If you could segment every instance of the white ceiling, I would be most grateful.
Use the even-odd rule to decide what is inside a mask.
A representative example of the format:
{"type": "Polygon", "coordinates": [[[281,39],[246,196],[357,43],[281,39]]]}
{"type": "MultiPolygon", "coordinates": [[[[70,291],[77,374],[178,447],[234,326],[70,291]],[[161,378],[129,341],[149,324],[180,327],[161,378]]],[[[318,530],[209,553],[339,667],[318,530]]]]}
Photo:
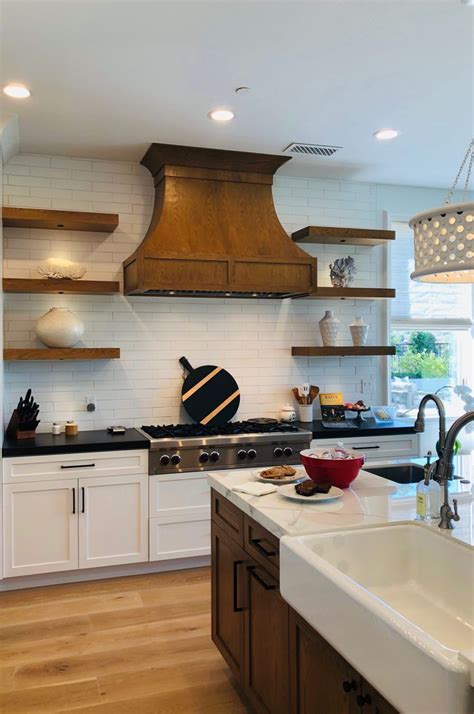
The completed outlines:
{"type": "Polygon", "coordinates": [[[450,185],[473,131],[473,65],[474,9],[457,0],[374,0],[276,1],[216,0],[209,2],[106,0],[3,0],[3,82],[21,81],[31,88],[33,97],[22,102],[4,97],[2,111],[19,114],[21,151],[139,161],[151,141],[278,153],[291,141],[342,145],[344,149],[331,159],[293,158],[284,173],[351,178],[355,180],[434,186],[450,185]],[[232,107],[237,117],[228,125],[218,125],[207,118],[207,111],[216,106],[232,107]],[[373,130],[388,126],[400,129],[403,134],[394,142],[375,142],[373,130]],[[251,86],[251,94],[239,97],[233,90],[240,85],[251,86]]]}

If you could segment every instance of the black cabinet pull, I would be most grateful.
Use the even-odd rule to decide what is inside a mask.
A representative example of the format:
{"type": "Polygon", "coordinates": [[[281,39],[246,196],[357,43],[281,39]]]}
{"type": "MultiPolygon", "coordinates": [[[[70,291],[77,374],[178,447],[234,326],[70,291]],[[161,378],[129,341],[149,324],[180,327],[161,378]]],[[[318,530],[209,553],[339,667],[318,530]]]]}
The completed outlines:
{"type": "Polygon", "coordinates": [[[69,469],[86,468],[90,468],[95,467],[95,463],[92,463],[88,464],[84,464],[74,465],[76,464],[68,465],[61,465],[61,469],[69,469]]]}
{"type": "Polygon", "coordinates": [[[72,488],[72,514],[75,514],[76,512],[76,489],[74,488],[72,488]]]}
{"type": "Polygon", "coordinates": [[[244,608],[238,606],[238,566],[244,562],[242,560],[238,560],[233,562],[233,609],[234,613],[244,612],[244,608]]]}
{"type": "Polygon", "coordinates": [[[262,545],[261,544],[264,539],[261,539],[255,538],[250,540],[250,542],[260,553],[266,557],[271,557],[276,555],[276,553],[273,549],[272,551],[268,550],[262,545]]]}
{"type": "Polygon", "coordinates": [[[342,689],[343,687],[344,692],[348,693],[354,690],[357,690],[357,683],[353,678],[351,681],[347,680],[344,680],[342,684],[342,689]]]}
{"type": "Polygon", "coordinates": [[[82,504],[81,511],[84,515],[85,511],[85,489],[86,488],[82,487],[81,488],[82,504]]]}
{"type": "Polygon", "coordinates": [[[369,694],[363,695],[358,694],[356,698],[356,702],[359,707],[362,707],[366,705],[364,704],[371,704],[371,697],[369,694]]]}
{"type": "Polygon", "coordinates": [[[276,589],[276,585],[268,584],[256,571],[255,566],[250,566],[248,569],[251,576],[253,576],[262,587],[267,591],[271,591],[276,589]]]}
{"type": "Polygon", "coordinates": [[[373,445],[375,446],[370,446],[360,447],[352,446],[351,448],[354,450],[364,450],[362,451],[370,450],[374,450],[382,448],[378,445],[373,445]]]}

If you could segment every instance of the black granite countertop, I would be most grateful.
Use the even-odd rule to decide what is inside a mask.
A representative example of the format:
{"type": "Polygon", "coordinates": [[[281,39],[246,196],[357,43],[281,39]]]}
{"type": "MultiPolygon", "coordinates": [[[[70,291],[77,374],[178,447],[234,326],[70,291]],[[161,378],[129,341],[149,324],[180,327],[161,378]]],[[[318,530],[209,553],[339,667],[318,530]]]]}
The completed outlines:
{"type": "Polygon", "coordinates": [[[337,429],[326,428],[322,424],[321,420],[314,420],[312,425],[302,422],[295,422],[301,429],[312,430],[314,439],[329,439],[336,438],[342,441],[346,438],[355,437],[368,437],[394,435],[411,434],[415,433],[414,422],[409,424],[404,420],[395,420],[390,424],[377,424],[372,417],[362,422],[360,426],[354,424],[351,428],[337,429]]]}
{"type": "Polygon", "coordinates": [[[72,453],[140,449],[149,449],[150,444],[149,440],[135,429],[131,428],[126,430],[125,434],[111,434],[104,429],[100,430],[82,431],[74,436],[67,436],[63,433],[59,435],[54,435],[50,433],[38,433],[34,439],[17,440],[9,438],[5,438],[2,451],[3,457],[8,457],[72,453]]]}

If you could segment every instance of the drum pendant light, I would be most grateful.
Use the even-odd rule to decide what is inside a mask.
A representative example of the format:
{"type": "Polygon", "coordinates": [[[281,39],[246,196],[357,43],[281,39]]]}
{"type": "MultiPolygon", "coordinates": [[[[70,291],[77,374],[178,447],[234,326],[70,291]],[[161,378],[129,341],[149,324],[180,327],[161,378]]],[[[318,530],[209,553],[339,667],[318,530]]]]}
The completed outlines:
{"type": "Polygon", "coordinates": [[[474,160],[474,138],[470,143],[453,185],[448,194],[445,204],[437,208],[419,213],[408,222],[414,233],[415,270],[410,275],[413,280],[432,283],[474,283],[474,201],[467,201],[468,188],[474,160]],[[464,187],[463,203],[455,204],[449,203],[458,182],[467,165],[467,174],[464,187]]]}

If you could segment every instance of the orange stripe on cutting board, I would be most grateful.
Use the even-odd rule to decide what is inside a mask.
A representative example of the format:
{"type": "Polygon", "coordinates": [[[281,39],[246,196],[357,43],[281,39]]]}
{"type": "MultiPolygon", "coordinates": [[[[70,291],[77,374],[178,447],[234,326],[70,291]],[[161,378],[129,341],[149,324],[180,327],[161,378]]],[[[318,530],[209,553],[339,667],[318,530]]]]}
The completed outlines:
{"type": "Polygon", "coordinates": [[[215,376],[222,370],[222,367],[217,367],[191,388],[184,394],[182,396],[182,401],[184,401],[190,397],[196,392],[205,384],[215,376]]]}
{"type": "Polygon", "coordinates": [[[240,391],[238,388],[234,393],[225,400],[217,407],[203,419],[200,422],[201,424],[206,425],[231,402],[240,395],[240,391]]]}

